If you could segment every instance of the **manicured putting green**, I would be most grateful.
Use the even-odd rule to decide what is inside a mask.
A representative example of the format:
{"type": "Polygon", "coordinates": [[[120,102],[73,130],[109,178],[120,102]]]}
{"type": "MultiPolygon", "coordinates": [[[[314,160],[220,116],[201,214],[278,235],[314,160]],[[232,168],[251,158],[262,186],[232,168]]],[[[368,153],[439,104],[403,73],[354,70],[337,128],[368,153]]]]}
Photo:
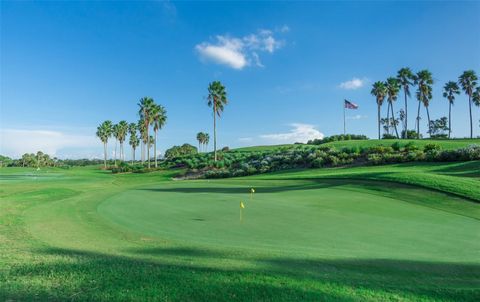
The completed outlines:
{"type": "Polygon", "coordinates": [[[453,197],[440,193],[418,190],[418,197],[412,197],[411,188],[396,185],[394,197],[379,190],[383,183],[356,182],[345,180],[320,180],[314,181],[298,180],[280,181],[227,180],[210,182],[206,181],[171,182],[124,191],[106,200],[98,206],[99,213],[119,226],[146,236],[195,245],[229,247],[250,250],[274,251],[287,255],[303,254],[312,256],[353,257],[427,260],[432,261],[453,261],[478,262],[479,220],[440,209],[436,209],[418,202],[422,194],[430,194],[429,198],[440,200],[453,197]],[[241,200],[245,203],[242,222],[239,217],[241,200]],[[256,186],[256,192],[251,200],[250,186],[256,186]]]}

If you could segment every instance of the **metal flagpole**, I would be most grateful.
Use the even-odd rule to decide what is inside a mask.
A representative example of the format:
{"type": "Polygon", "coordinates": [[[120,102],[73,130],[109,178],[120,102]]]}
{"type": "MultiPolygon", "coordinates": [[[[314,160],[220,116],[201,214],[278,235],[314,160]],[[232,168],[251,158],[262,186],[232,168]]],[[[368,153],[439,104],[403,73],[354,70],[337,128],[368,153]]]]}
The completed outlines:
{"type": "Polygon", "coordinates": [[[345,101],[344,99],[343,110],[344,126],[344,135],[346,135],[346,123],[345,119],[346,121],[345,114],[345,101]]]}

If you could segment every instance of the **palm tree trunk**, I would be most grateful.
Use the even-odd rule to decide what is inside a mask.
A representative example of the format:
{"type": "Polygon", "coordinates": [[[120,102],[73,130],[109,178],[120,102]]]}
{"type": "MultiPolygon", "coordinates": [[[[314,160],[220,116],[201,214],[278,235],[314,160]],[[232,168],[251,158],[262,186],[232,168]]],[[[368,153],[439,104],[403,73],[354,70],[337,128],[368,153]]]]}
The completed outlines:
{"type": "Polygon", "coordinates": [[[104,143],[104,167],[106,170],[107,166],[107,143],[104,143]]]}
{"type": "Polygon", "coordinates": [[[449,119],[448,117],[449,125],[449,132],[448,136],[449,140],[451,137],[451,102],[449,102],[449,119]]]}
{"type": "Polygon", "coordinates": [[[380,141],[381,137],[381,125],[380,121],[381,117],[381,113],[380,112],[381,108],[379,104],[377,104],[377,113],[378,129],[378,138],[380,141]]]}
{"type": "Polygon", "coordinates": [[[393,102],[391,105],[391,109],[393,124],[397,139],[399,139],[399,136],[396,123],[395,116],[394,117],[393,102]]]}
{"type": "Polygon", "coordinates": [[[147,165],[149,169],[150,167],[150,141],[149,141],[150,139],[148,127],[148,124],[147,126],[147,140],[148,138],[147,147],[147,165]]]}
{"type": "Polygon", "coordinates": [[[115,144],[114,155],[114,164],[116,168],[117,165],[116,161],[117,157],[117,144],[118,140],[115,140],[115,144]]]}
{"type": "Polygon", "coordinates": [[[405,107],[405,122],[404,133],[404,137],[405,139],[408,138],[408,109],[407,94],[406,89],[404,89],[405,107]]]}
{"type": "Polygon", "coordinates": [[[392,102],[388,101],[387,112],[387,133],[389,136],[390,132],[390,109],[391,103],[392,102]]]}
{"type": "Polygon", "coordinates": [[[214,119],[214,160],[215,162],[217,161],[217,157],[216,140],[216,100],[214,99],[213,111],[214,119]]]}
{"type": "Polygon", "coordinates": [[[429,135],[431,138],[431,133],[430,122],[430,118],[428,106],[425,106],[427,114],[428,123],[429,135]]]}
{"type": "Polygon", "coordinates": [[[421,103],[419,100],[418,104],[417,117],[417,139],[420,139],[420,127],[419,129],[420,121],[420,109],[421,103]]]}
{"type": "Polygon", "coordinates": [[[155,168],[159,167],[157,165],[157,154],[156,150],[157,144],[157,130],[153,131],[155,132],[154,150],[155,162],[155,168]]]}
{"type": "Polygon", "coordinates": [[[470,137],[472,140],[473,136],[473,129],[472,112],[472,105],[471,96],[469,93],[469,107],[470,123],[470,137]]]}

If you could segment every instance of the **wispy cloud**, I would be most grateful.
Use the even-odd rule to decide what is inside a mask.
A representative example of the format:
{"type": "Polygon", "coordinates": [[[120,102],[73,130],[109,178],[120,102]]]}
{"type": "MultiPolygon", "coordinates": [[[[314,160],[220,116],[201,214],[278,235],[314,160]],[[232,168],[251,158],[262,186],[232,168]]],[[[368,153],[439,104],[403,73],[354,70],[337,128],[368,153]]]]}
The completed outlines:
{"type": "Polygon", "coordinates": [[[353,116],[347,116],[346,119],[349,120],[355,120],[366,119],[369,117],[365,115],[358,115],[360,114],[353,116]]]}
{"type": "Polygon", "coordinates": [[[325,135],[317,129],[316,129],[314,125],[298,123],[293,123],[289,125],[293,128],[288,132],[282,133],[268,134],[260,135],[260,138],[264,139],[270,142],[277,143],[293,143],[298,142],[305,143],[309,140],[317,138],[321,139],[325,135]]]}
{"type": "Polygon", "coordinates": [[[358,89],[362,87],[366,84],[368,80],[365,78],[362,79],[354,77],[354,78],[348,81],[343,82],[339,84],[339,88],[347,90],[354,90],[358,89]]]}
{"type": "MultiPolygon", "coordinates": [[[[235,69],[240,70],[247,66],[252,66],[265,67],[261,62],[259,53],[264,52],[271,54],[285,45],[285,41],[275,37],[275,32],[268,29],[261,29],[254,33],[241,37],[234,37],[226,35],[217,35],[213,41],[200,43],[195,46],[195,50],[199,55],[201,60],[205,62],[211,62],[228,66],[235,69]]],[[[281,27],[284,31],[279,30],[276,32],[284,33],[286,28],[281,27]]]]}
{"type": "Polygon", "coordinates": [[[243,138],[238,138],[238,141],[244,143],[248,142],[252,142],[253,140],[253,138],[251,137],[241,137],[243,138]]]}
{"type": "Polygon", "coordinates": [[[55,156],[63,149],[68,149],[72,148],[79,149],[96,148],[100,146],[98,141],[93,134],[91,135],[84,135],[72,134],[59,131],[43,130],[13,129],[0,129],[0,154],[1,154],[16,158],[25,153],[33,153],[38,151],[42,151],[50,155],[55,156]]]}

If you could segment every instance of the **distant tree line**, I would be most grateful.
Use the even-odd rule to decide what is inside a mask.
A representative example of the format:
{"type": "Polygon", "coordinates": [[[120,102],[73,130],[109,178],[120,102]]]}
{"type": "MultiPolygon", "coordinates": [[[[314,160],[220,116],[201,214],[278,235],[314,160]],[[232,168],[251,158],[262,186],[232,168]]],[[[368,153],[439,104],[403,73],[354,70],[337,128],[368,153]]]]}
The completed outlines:
{"type": "Polygon", "coordinates": [[[322,144],[336,141],[357,140],[368,140],[368,137],[364,135],[348,134],[342,134],[340,135],[334,135],[325,137],[321,139],[317,139],[311,140],[308,141],[307,144],[312,145],[318,145],[322,144]]]}
{"type": "Polygon", "coordinates": [[[53,157],[41,151],[36,152],[38,153],[26,153],[22,155],[20,159],[13,159],[9,157],[0,155],[0,167],[32,167],[36,168],[47,167],[61,167],[80,166],[97,165],[102,163],[102,160],[96,159],[58,159],[57,157],[53,157]]]}

